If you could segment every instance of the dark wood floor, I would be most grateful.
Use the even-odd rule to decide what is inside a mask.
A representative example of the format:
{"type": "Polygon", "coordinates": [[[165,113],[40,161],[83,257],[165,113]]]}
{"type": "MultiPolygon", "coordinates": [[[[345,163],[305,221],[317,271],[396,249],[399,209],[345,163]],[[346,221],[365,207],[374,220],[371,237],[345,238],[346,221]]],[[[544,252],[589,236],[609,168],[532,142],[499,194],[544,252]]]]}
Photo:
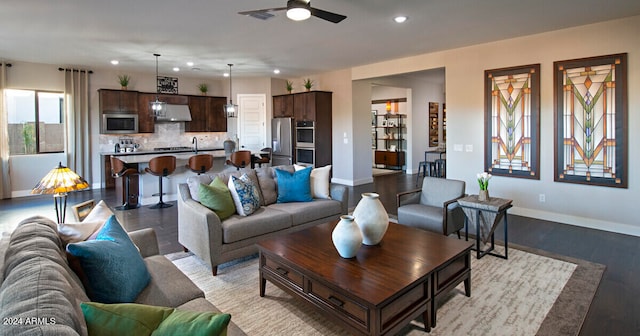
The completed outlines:
{"type": "MultiPolygon", "coordinates": [[[[540,249],[559,254],[603,264],[607,266],[603,278],[580,335],[640,335],[640,244],[640,237],[629,236],[513,215],[509,215],[509,242],[540,249]]],[[[117,217],[128,231],[151,226],[157,231],[161,253],[179,252],[181,248],[177,241],[177,206],[165,209],[153,210],[143,207],[135,210],[117,211],[117,217]]],[[[415,188],[415,175],[396,174],[376,177],[374,183],[350,188],[350,207],[354,207],[360,199],[360,194],[364,192],[378,192],[385,208],[392,214],[397,214],[395,196],[397,192],[415,188]]],[[[0,223],[14,222],[45,209],[53,208],[51,196],[34,196],[0,201],[0,223]]],[[[69,198],[70,205],[90,199],[103,200],[111,207],[116,206],[115,194],[114,190],[92,190],[72,193],[69,198]]],[[[496,238],[501,239],[502,229],[498,228],[496,238]]]]}

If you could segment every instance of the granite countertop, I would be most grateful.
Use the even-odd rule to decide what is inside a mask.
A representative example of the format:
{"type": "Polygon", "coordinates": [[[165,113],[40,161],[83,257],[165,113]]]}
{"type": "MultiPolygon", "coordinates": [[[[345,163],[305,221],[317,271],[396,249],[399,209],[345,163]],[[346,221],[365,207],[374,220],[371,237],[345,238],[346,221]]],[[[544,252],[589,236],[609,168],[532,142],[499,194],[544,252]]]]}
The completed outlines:
{"type": "MultiPolygon", "coordinates": [[[[185,149],[163,150],[144,149],[131,152],[101,152],[100,155],[109,156],[109,155],[120,156],[138,155],[161,154],[184,153],[191,153],[196,154],[192,148],[183,148],[185,149]]],[[[224,151],[224,148],[198,148],[198,155],[202,152],[220,151],[224,151]]]]}

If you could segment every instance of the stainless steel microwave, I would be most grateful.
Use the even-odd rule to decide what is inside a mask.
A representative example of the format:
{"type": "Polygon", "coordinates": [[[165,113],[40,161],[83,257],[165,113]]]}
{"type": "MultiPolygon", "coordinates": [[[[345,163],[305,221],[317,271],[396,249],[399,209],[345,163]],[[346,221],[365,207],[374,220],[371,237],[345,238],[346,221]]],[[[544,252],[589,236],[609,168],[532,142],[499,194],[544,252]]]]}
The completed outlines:
{"type": "Polygon", "coordinates": [[[121,114],[103,114],[102,117],[101,133],[106,134],[121,134],[138,133],[138,114],[119,113],[121,114]]]}

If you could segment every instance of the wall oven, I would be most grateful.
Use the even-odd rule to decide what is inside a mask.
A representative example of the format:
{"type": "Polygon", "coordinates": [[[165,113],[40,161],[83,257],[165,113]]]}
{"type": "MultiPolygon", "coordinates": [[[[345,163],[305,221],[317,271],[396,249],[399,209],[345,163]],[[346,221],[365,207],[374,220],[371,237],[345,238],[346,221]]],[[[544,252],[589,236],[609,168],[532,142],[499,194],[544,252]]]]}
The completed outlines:
{"type": "Polygon", "coordinates": [[[296,121],[296,148],[314,148],[315,130],[315,125],[313,121],[296,121]]]}
{"type": "Polygon", "coordinates": [[[123,134],[138,133],[138,114],[121,113],[117,114],[108,114],[106,113],[102,115],[101,134],[123,134]]]}
{"type": "Polygon", "coordinates": [[[309,166],[314,166],[315,164],[314,160],[315,156],[315,149],[313,148],[306,148],[302,147],[302,148],[298,147],[297,149],[296,147],[296,163],[300,165],[309,166]]]}

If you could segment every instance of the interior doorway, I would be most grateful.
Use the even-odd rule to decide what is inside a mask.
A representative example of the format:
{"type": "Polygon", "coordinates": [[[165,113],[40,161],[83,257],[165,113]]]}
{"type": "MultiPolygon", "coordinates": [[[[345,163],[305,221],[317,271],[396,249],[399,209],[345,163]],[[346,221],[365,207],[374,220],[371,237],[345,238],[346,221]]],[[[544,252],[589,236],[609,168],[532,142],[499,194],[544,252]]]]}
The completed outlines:
{"type": "Polygon", "coordinates": [[[265,123],[266,113],[266,94],[238,94],[239,118],[239,147],[250,150],[259,150],[265,147],[267,142],[266,135],[266,127],[265,123]]]}

